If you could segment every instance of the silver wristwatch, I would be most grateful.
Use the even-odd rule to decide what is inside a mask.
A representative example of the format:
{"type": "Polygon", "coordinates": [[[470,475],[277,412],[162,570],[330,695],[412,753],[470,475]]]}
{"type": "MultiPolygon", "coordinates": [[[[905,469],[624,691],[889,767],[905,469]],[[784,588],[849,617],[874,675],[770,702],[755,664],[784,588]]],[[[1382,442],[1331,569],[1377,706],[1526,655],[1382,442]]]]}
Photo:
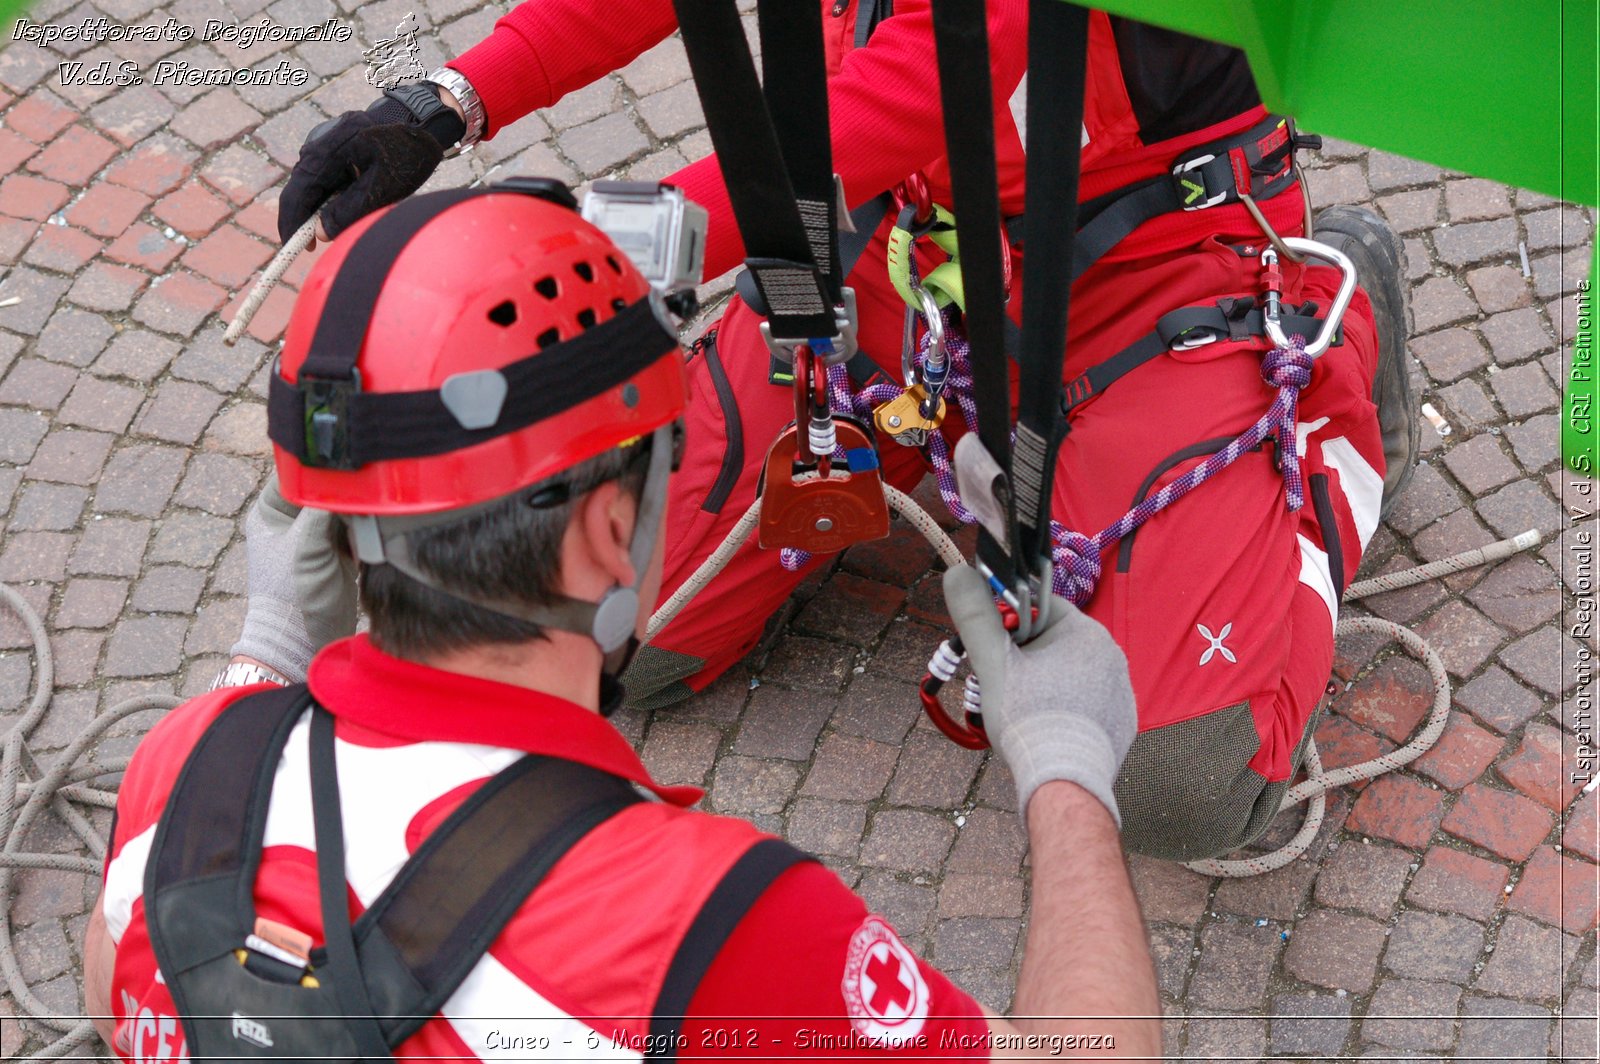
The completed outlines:
{"type": "Polygon", "coordinates": [[[457,71],[448,67],[442,67],[427,76],[426,80],[448,90],[461,106],[465,124],[465,132],[460,140],[445,156],[450,157],[461,153],[482,139],[486,126],[486,113],[480,97],[469,81],[457,71]]]}
{"type": "Polygon", "coordinates": [[[261,664],[245,662],[230,662],[218,675],[210,689],[215,690],[220,688],[246,686],[262,683],[271,683],[281,686],[288,686],[291,682],[287,677],[261,664]]]}

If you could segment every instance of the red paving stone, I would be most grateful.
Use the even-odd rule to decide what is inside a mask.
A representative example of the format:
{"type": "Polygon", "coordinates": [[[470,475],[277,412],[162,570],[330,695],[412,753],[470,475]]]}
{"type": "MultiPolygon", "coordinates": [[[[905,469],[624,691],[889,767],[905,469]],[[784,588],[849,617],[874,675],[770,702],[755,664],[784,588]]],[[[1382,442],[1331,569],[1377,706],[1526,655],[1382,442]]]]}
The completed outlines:
{"type": "Polygon", "coordinates": [[[31,264],[65,273],[74,273],[81,268],[103,248],[102,241],[69,226],[47,225],[41,227],[39,234],[28,250],[27,261],[31,264]]]}
{"type": "Polygon", "coordinates": [[[1595,926],[1597,910],[1597,889],[1600,885],[1600,871],[1595,864],[1558,854],[1550,846],[1541,846],[1528,861],[1518,882],[1507,902],[1508,907],[1550,924],[1559,926],[1568,933],[1584,933],[1595,926]]]}
{"type": "Polygon", "coordinates": [[[187,252],[183,258],[183,265],[227,288],[238,288],[253,276],[257,269],[272,257],[273,250],[234,227],[225,226],[206,238],[187,252]]]}
{"type": "Polygon", "coordinates": [[[1546,725],[1533,723],[1526,728],[1523,741],[1514,755],[1501,763],[1497,770],[1502,777],[1519,791],[1555,811],[1561,811],[1579,792],[1581,784],[1573,782],[1563,751],[1564,736],[1560,730],[1546,725]]]}
{"type": "Polygon", "coordinates": [[[68,221],[102,237],[116,238],[150,205],[150,198],[132,189],[102,183],[94,186],[65,213],[68,221]]]}
{"type": "Polygon", "coordinates": [[[198,183],[188,183],[157,202],[151,211],[155,216],[183,235],[197,239],[208,233],[227,217],[231,210],[230,206],[221,199],[206,190],[198,183]]]}
{"type": "Polygon", "coordinates": [[[107,172],[107,180],[154,197],[169,192],[192,175],[196,154],[171,137],[165,137],[145,141],[126,155],[107,172]]]}
{"type": "Polygon", "coordinates": [[[184,246],[153,227],[141,222],[131,226],[106,249],[106,256],[116,261],[139,267],[157,274],[164,273],[184,250],[184,246]]]}
{"type": "Polygon", "coordinates": [[[1547,810],[1522,795],[1475,783],[1464,791],[1442,823],[1443,829],[1449,834],[1482,847],[1502,857],[1515,861],[1524,861],[1549,832],[1554,819],[1547,810]]]}
{"type": "MultiPolygon", "coordinates": [[[[1395,748],[1394,744],[1353,723],[1339,714],[1327,714],[1313,736],[1325,769],[1341,768],[1359,764],[1395,748]]],[[[1359,791],[1368,785],[1366,781],[1359,781],[1350,785],[1350,790],[1359,791]]]]}
{"type": "Polygon", "coordinates": [[[1452,709],[1445,730],[1431,750],[1410,764],[1411,770],[1428,777],[1452,790],[1459,790],[1478,778],[1504,747],[1504,740],[1478,725],[1465,713],[1452,709]]]}
{"type": "Polygon", "coordinates": [[[34,92],[20,100],[5,113],[6,126],[36,143],[45,144],[58,133],[76,120],[78,114],[49,92],[34,92]]]}
{"type": "Polygon", "coordinates": [[[8,130],[0,129],[0,172],[11,173],[19,169],[24,162],[40,150],[38,145],[8,130]]]}
{"type": "Polygon", "coordinates": [[[1408,658],[1392,657],[1359,682],[1337,705],[1338,710],[1357,723],[1385,736],[1395,743],[1404,743],[1429,711],[1434,697],[1427,672],[1420,664],[1408,658]]]}
{"type": "Polygon", "coordinates": [[[1444,794],[1406,777],[1390,774],[1373,781],[1355,802],[1346,824],[1348,830],[1391,840],[1412,849],[1421,849],[1439,826],[1444,794]]]}
{"type": "Polygon", "coordinates": [[[66,185],[33,176],[14,174],[0,183],[0,213],[18,218],[42,221],[66,204],[71,195],[66,185]]]}
{"type": "Polygon", "coordinates": [[[118,148],[113,142],[80,126],[74,126],[53,139],[47,148],[29,161],[28,168],[48,178],[72,186],[82,186],[117,154],[118,148]]]}

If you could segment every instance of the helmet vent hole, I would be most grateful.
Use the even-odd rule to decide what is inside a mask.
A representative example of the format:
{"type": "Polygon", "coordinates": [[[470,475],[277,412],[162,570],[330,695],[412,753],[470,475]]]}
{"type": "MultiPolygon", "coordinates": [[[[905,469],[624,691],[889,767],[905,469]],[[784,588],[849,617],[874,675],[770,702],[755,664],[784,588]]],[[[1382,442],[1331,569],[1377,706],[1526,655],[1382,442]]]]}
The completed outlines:
{"type": "Polygon", "coordinates": [[[611,302],[611,308],[614,313],[620,313],[626,309],[627,305],[626,301],[621,298],[614,298],[611,302]]]}
{"type": "Polygon", "coordinates": [[[535,282],[533,287],[537,293],[547,300],[555,300],[559,295],[559,285],[555,278],[547,275],[535,282]]]}
{"type": "Polygon", "coordinates": [[[535,339],[540,351],[560,341],[560,334],[559,329],[552,327],[541,332],[535,339]]]}
{"type": "Polygon", "coordinates": [[[517,321],[517,311],[515,305],[512,301],[507,300],[500,303],[488,311],[488,319],[495,324],[504,327],[509,327],[517,321]]]}
{"type": "Polygon", "coordinates": [[[576,315],[577,321],[580,326],[585,329],[594,327],[597,322],[597,314],[593,308],[585,308],[576,315]]]}
{"type": "Polygon", "coordinates": [[[592,283],[596,277],[593,269],[588,262],[580,261],[574,264],[574,272],[584,281],[588,283],[592,283]]]}
{"type": "Polygon", "coordinates": [[[623,272],[621,264],[614,255],[608,254],[606,257],[606,262],[614,273],[620,276],[623,272]]]}

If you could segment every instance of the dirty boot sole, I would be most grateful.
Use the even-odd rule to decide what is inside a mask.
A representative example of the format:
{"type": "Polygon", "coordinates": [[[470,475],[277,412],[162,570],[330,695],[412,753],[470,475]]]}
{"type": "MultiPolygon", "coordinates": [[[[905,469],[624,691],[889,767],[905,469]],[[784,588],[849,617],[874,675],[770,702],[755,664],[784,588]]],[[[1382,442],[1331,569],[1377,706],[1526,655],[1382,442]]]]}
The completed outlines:
{"type": "Polygon", "coordinates": [[[1315,239],[1331,245],[1350,257],[1356,268],[1358,281],[1371,300],[1379,343],[1379,358],[1371,396],[1377,407],[1386,467],[1380,513],[1385,515],[1413,476],[1420,448],[1420,417],[1411,388],[1406,357],[1406,343],[1410,328],[1409,288],[1405,282],[1405,256],[1401,240],[1385,222],[1369,209],[1339,205],[1323,209],[1315,218],[1315,239]]]}

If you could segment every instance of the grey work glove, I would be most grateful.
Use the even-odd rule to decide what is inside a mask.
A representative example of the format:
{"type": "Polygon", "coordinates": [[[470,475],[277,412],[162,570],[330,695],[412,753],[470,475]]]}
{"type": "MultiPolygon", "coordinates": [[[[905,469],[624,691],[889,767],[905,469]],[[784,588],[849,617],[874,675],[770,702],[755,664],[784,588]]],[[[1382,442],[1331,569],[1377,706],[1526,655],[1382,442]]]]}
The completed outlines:
{"type": "Polygon", "coordinates": [[[983,723],[992,745],[1004,757],[1017,783],[1019,808],[1025,817],[1028,800],[1039,786],[1054,779],[1075,782],[1100,799],[1121,828],[1112,786],[1137,730],[1135,705],[1125,656],[1104,627],[1061,598],[1056,598],[1047,630],[1023,647],[1016,646],[1003,625],[987,580],[969,565],[948,569],[943,582],[946,603],[980,682],[983,723]]]}
{"type": "Polygon", "coordinates": [[[313,655],[328,643],[355,632],[357,600],[356,562],[336,546],[344,533],[342,521],[326,511],[297,507],[283,499],[273,474],[247,516],[245,524],[248,590],[247,613],[241,634],[231,653],[258,659],[296,683],[304,679],[313,655]]]}

